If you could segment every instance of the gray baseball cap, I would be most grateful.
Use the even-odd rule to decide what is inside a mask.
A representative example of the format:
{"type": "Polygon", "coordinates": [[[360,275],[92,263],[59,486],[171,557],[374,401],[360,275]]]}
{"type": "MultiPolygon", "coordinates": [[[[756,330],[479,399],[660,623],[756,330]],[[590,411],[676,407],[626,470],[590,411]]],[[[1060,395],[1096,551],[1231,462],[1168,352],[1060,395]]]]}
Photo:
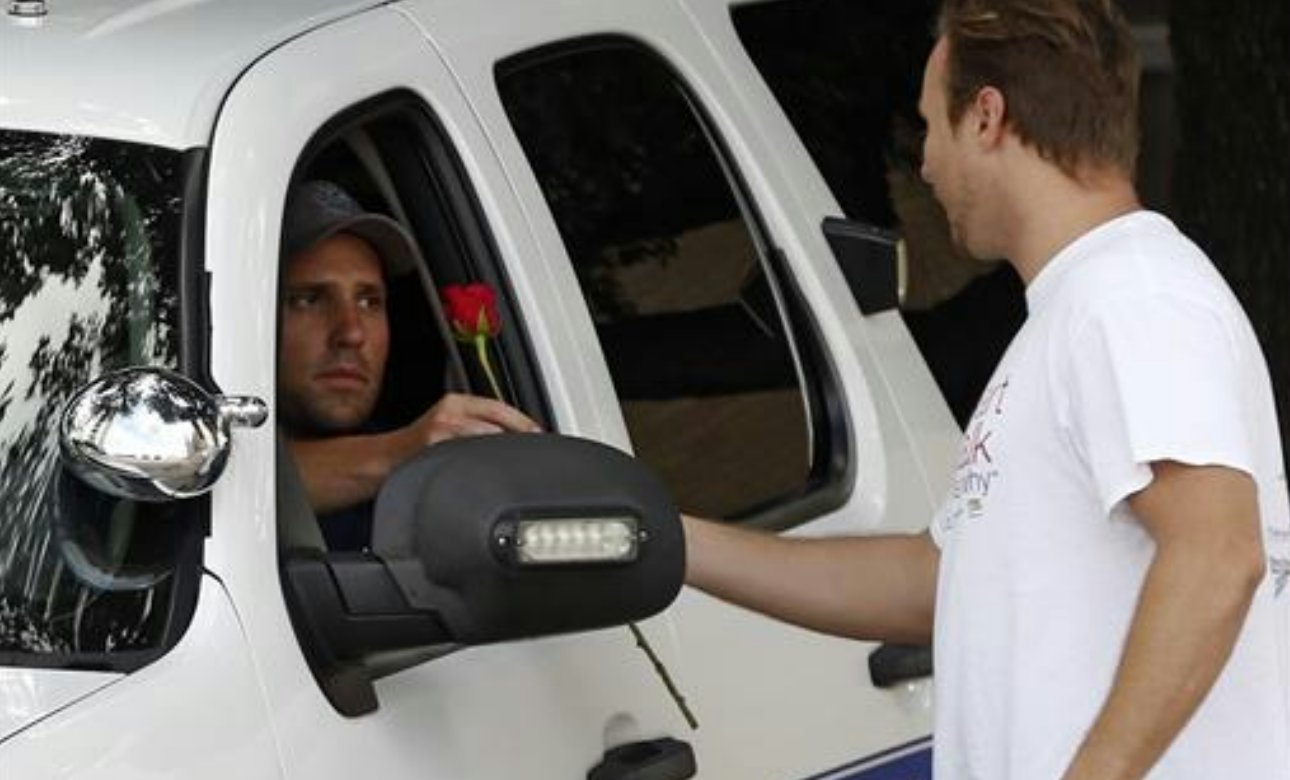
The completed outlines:
{"type": "Polygon", "coordinates": [[[366,240],[380,256],[387,276],[396,276],[414,270],[418,265],[419,252],[414,241],[404,228],[391,218],[364,210],[355,199],[339,186],[329,181],[311,180],[299,185],[289,193],[284,214],[283,244],[284,256],[288,257],[342,231],[366,240]]]}

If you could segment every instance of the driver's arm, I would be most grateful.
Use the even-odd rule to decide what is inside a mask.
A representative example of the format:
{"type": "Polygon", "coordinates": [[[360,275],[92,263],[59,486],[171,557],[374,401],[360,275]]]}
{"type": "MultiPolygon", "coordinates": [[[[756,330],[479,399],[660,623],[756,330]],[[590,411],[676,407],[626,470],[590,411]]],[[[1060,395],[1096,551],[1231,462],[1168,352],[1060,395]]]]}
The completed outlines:
{"type": "Polygon", "coordinates": [[[288,442],[313,510],[320,514],[332,512],[372,499],[393,470],[428,446],[451,438],[506,432],[538,432],[540,427],[524,413],[502,402],[471,395],[447,394],[420,417],[407,426],[387,433],[343,436],[312,440],[295,439],[288,442]]]}

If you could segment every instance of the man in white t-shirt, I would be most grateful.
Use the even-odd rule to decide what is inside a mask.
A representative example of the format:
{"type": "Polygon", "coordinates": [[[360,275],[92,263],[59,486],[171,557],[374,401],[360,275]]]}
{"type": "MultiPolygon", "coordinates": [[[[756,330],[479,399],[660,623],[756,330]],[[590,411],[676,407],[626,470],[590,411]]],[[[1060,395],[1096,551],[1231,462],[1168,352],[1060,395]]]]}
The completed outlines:
{"type": "Polygon", "coordinates": [[[925,535],[791,540],[687,518],[688,582],[715,595],[811,628],[859,638],[935,642],[936,693],[935,776],[938,780],[1290,779],[1290,508],[1269,374],[1250,325],[1236,300],[1206,257],[1165,218],[1141,209],[1131,181],[1136,153],[1137,64],[1128,27],[1110,0],[947,0],[925,75],[919,109],[927,123],[923,174],[944,206],[957,242],[978,258],[1007,257],[1027,284],[1028,319],[1003,358],[967,427],[950,494],[925,535]]]}

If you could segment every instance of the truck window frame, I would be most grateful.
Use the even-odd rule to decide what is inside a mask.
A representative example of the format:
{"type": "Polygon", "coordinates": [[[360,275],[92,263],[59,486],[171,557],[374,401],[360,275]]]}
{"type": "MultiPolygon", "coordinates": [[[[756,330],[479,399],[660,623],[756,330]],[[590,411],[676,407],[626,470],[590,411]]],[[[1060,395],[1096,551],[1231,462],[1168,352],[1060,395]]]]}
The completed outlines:
{"type": "MultiPolygon", "coordinates": [[[[723,518],[728,522],[775,531],[806,523],[846,503],[855,482],[851,431],[840,380],[821,332],[784,256],[761,214],[740,165],[701,98],[673,62],[644,41],[627,35],[603,34],[561,40],[506,56],[494,64],[494,84],[499,102],[506,107],[503,83],[511,75],[566,57],[603,50],[621,50],[640,55],[661,66],[688,105],[722,173],[768,281],[775,291],[775,302],[789,340],[802,396],[807,408],[807,435],[812,450],[806,478],[793,490],[723,518]]],[[[510,129],[531,166],[526,145],[511,117],[510,129]]],[[[544,200],[548,215],[559,227],[549,201],[544,200]]]]}

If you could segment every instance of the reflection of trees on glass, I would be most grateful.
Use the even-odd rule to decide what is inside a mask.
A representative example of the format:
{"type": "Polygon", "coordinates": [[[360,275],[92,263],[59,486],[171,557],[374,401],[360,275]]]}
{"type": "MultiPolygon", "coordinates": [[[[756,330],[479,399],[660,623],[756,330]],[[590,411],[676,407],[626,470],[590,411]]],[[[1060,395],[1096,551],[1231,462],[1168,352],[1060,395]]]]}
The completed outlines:
{"type": "Polygon", "coordinates": [[[84,548],[98,564],[126,569],[135,563],[140,550],[156,546],[144,538],[152,521],[133,522],[144,509],[69,484],[58,468],[57,418],[70,393],[104,371],[126,364],[177,365],[177,264],[181,202],[178,152],[77,137],[0,131],[0,653],[103,652],[148,646],[165,615],[166,584],[140,592],[111,592],[114,581],[111,570],[91,585],[69,573],[68,550],[84,548]]]}
{"type": "Polygon", "coordinates": [[[632,300],[619,289],[615,270],[644,261],[666,262],[677,254],[677,235],[739,216],[724,180],[690,104],[664,66],[652,58],[625,54],[621,44],[592,49],[504,73],[498,84],[506,108],[555,217],[584,289],[598,317],[633,313],[632,300]]]}
{"type": "Polygon", "coordinates": [[[740,182],[726,167],[718,137],[709,134],[700,101],[693,100],[663,59],[637,44],[606,38],[600,46],[519,59],[502,66],[498,83],[502,99],[555,218],[591,313],[635,453],[661,475],[679,504],[706,516],[738,518],[792,500],[813,488],[813,448],[809,401],[761,235],[739,204],[740,182]]]}

